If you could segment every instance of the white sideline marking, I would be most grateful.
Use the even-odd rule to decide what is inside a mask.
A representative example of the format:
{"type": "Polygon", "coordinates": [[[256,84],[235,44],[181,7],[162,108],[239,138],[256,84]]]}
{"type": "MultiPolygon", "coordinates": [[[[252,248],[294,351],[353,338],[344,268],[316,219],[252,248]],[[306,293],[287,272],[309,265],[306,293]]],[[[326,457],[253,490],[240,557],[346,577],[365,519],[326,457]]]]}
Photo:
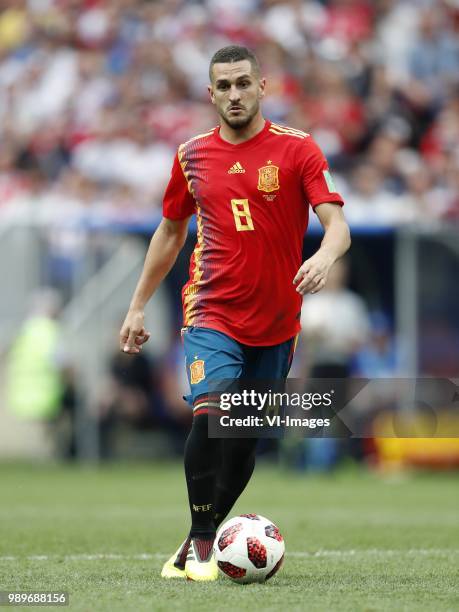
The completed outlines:
{"type": "MultiPolygon", "coordinates": [[[[319,550],[314,552],[296,551],[285,553],[289,557],[303,558],[326,557],[347,557],[374,556],[378,557],[407,555],[411,556],[446,555],[455,555],[459,554],[459,549],[414,549],[402,550],[380,549],[352,549],[348,550],[319,550]]],[[[148,561],[168,558],[171,555],[164,553],[142,553],[130,555],[116,554],[84,554],[62,555],[40,555],[18,556],[0,556],[0,562],[25,560],[30,561],[51,561],[55,560],[74,561],[117,560],[133,560],[148,561]]]]}
{"type": "Polygon", "coordinates": [[[407,555],[414,556],[419,555],[423,556],[431,555],[454,554],[459,554],[459,549],[409,549],[405,550],[377,549],[352,549],[348,550],[320,550],[313,552],[286,552],[287,556],[303,558],[310,557],[337,557],[360,556],[364,556],[368,555],[375,556],[386,556],[407,555]]]}

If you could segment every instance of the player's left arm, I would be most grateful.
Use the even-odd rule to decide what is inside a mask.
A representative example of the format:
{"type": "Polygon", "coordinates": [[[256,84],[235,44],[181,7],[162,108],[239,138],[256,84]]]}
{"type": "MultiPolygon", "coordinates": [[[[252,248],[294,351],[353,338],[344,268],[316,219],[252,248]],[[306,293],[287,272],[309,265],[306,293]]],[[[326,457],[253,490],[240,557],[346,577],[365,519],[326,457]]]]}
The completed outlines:
{"type": "Polygon", "coordinates": [[[349,227],[343,215],[342,207],[336,203],[323,203],[315,206],[315,210],[325,232],[320,248],[314,255],[305,261],[299,269],[293,281],[296,286],[296,291],[302,295],[309,293],[317,293],[325,286],[330,269],[336,260],[346,253],[350,246],[351,242],[349,227]]]}

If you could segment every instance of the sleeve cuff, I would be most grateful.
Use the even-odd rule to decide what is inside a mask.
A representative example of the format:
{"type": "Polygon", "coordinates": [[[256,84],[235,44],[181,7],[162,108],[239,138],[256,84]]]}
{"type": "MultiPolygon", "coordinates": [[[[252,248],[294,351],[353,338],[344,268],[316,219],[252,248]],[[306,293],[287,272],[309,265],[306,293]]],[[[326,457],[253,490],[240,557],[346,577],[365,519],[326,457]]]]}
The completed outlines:
{"type": "Polygon", "coordinates": [[[313,202],[310,202],[310,204],[313,209],[314,210],[316,206],[321,205],[319,204],[327,203],[336,204],[342,207],[344,206],[344,201],[338,196],[333,197],[332,195],[332,197],[328,197],[325,199],[313,202]]]}

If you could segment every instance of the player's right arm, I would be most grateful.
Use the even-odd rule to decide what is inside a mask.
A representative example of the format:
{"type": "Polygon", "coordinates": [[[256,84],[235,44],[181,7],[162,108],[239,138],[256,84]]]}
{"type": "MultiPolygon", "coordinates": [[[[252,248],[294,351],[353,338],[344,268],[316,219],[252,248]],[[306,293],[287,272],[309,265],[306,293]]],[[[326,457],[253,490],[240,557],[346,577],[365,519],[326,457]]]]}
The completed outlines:
{"type": "Polygon", "coordinates": [[[150,333],[145,330],[144,323],[144,310],[145,306],[161,282],[169,272],[185,242],[187,235],[189,221],[190,217],[182,220],[174,220],[163,218],[152,238],[148,249],[143,269],[131,301],[128,312],[120,332],[120,349],[125,352],[133,354],[140,352],[141,346],[150,338],[150,333]]]}
{"type": "Polygon", "coordinates": [[[189,190],[188,184],[177,156],[175,156],[170,179],[163,200],[163,218],[152,238],[147,253],[143,270],[132,298],[128,312],[120,332],[120,349],[126,353],[135,354],[140,352],[142,345],[150,338],[150,333],[146,331],[144,324],[144,310],[145,306],[161,282],[170,270],[185,242],[190,218],[195,209],[195,201],[189,190]]]}

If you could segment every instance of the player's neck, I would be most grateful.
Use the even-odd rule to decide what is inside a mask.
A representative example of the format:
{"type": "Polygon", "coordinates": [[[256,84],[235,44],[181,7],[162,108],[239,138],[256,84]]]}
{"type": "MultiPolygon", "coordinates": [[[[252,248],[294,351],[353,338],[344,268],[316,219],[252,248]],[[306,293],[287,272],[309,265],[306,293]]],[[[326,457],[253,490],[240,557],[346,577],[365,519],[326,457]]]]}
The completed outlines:
{"type": "Polygon", "coordinates": [[[223,121],[221,122],[219,134],[223,140],[231,144],[240,144],[252,138],[262,131],[265,125],[265,120],[261,113],[257,113],[249,124],[245,128],[237,130],[233,129],[223,121]]]}

